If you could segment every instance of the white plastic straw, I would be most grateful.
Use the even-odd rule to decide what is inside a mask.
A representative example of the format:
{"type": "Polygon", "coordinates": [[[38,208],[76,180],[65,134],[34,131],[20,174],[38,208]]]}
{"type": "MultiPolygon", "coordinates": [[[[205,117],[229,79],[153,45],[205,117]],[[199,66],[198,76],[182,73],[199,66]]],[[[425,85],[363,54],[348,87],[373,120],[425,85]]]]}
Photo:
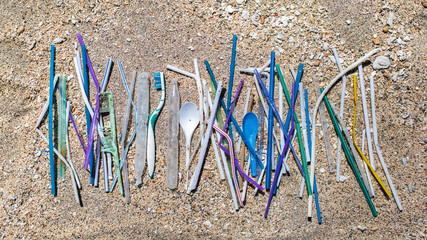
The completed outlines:
{"type": "MultiPolygon", "coordinates": [[[[342,119],[343,118],[344,102],[345,97],[346,81],[346,77],[344,74],[342,77],[342,87],[340,105],[340,111],[339,115],[342,119]]],[[[337,151],[338,151],[337,155],[336,172],[336,181],[339,182],[340,173],[341,155],[341,143],[339,138],[338,137],[337,148],[338,148],[337,151]]],[[[341,65],[341,63],[336,50],[335,48],[332,49],[339,71],[341,72],[343,71],[341,65]]]]}
{"type": "Polygon", "coordinates": [[[363,68],[361,64],[358,67],[359,79],[361,91],[363,107],[364,116],[367,141],[369,153],[370,162],[373,169],[376,170],[372,145],[371,135],[370,131],[370,127],[369,114],[367,106],[366,98],[366,94],[364,82],[363,68]]]}

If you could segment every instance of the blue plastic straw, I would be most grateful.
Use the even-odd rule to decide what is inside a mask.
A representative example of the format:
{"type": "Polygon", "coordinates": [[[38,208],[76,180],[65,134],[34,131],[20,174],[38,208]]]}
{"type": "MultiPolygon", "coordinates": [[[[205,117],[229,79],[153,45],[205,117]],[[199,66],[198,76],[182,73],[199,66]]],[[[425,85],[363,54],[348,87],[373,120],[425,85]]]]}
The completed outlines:
{"type": "Polygon", "coordinates": [[[53,143],[53,103],[54,81],[54,77],[55,69],[54,71],[55,50],[55,46],[51,44],[51,52],[50,73],[50,85],[49,112],[49,155],[50,159],[51,181],[51,194],[55,196],[56,196],[57,192],[56,191],[56,169],[54,156],[53,143]]]}
{"type": "MultiPolygon", "coordinates": [[[[304,90],[305,98],[305,105],[307,124],[307,134],[309,149],[309,155],[311,159],[311,149],[312,145],[311,136],[310,119],[308,101],[308,93],[307,89],[304,90]]],[[[318,223],[321,224],[322,220],[321,221],[321,216],[318,198],[317,187],[316,181],[316,177],[314,174],[313,192],[314,192],[316,208],[317,213],[318,223]]]]}
{"type": "MultiPolygon", "coordinates": [[[[273,127],[274,121],[273,108],[269,107],[268,117],[267,128],[268,132],[267,139],[267,151],[266,172],[266,189],[269,190],[271,185],[271,179],[272,163],[274,155],[273,146],[273,127]]],[[[275,54],[273,50],[271,53],[269,83],[269,94],[272,98],[274,95],[274,78],[275,54]]]]}

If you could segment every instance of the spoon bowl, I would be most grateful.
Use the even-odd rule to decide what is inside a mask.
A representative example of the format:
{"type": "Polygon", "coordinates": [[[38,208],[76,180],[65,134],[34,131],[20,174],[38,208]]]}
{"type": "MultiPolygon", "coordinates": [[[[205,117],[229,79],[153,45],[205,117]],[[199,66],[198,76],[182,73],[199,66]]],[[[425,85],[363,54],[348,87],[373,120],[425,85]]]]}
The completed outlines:
{"type": "MultiPolygon", "coordinates": [[[[249,136],[249,141],[253,148],[255,148],[255,143],[258,131],[259,125],[257,116],[253,112],[249,112],[244,116],[242,124],[243,132],[248,138],[249,136]]],[[[251,174],[252,176],[256,176],[256,164],[255,157],[250,154],[250,162],[251,174]]]]}

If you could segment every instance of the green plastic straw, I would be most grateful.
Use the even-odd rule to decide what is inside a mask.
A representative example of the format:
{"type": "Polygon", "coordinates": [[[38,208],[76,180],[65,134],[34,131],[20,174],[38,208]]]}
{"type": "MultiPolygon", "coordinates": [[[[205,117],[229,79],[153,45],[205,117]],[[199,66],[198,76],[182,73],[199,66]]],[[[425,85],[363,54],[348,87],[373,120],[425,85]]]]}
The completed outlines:
{"type": "MultiPolygon", "coordinates": [[[[59,129],[58,127],[59,134],[58,143],[59,151],[64,158],[66,155],[66,127],[67,129],[66,116],[66,77],[67,76],[63,75],[60,77],[59,86],[59,104],[58,102],[59,110],[59,129]]],[[[59,177],[61,178],[65,177],[65,164],[61,159],[60,162],[59,177]]]]}
{"type": "MultiPolygon", "coordinates": [[[[336,132],[340,140],[346,157],[354,174],[367,202],[374,217],[376,217],[378,214],[366,188],[365,184],[364,184],[355,164],[353,157],[348,146],[347,145],[342,132],[340,128],[337,120],[334,114],[330,103],[327,97],[325,95],[324,100],[324,102],[333,123],[336,132]]],[[[321,88],[320,91],[323,92],[323,88],[321,88]]]]}

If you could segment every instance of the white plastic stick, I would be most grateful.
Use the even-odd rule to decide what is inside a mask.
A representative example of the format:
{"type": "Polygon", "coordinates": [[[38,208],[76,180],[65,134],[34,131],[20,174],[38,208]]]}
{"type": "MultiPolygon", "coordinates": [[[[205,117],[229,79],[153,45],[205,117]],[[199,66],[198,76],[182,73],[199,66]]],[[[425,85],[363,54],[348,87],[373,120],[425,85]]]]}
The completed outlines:
{"type": "Polygon", "coordinates": [[[364,82],[363,68],[361,64],[358,67],[359,77],[362,99],[364,116],[367,141],[369,153],[370,162],[373,169],[376,170],[372,145],[371,135],[370,131],[370,127],[369,114],[367,106],[366,98],[366,94],[364,82]]]}
{"type": "Polygon", "coordinates": [[[380,149],[378,141],[377,125],[376,120],[375,103],[375,99],[374,84],[373,80],[375,73],[374,73],[370,75],[370,80],[371,102],[372,115],[373,127],[373,131],[374,141],[376,148],[377,154],[378,156],[385,173],[386,177],[391,189],[392,193],[397,205],[399,210],[402,211],[403,209],[398,195],[391,178],[381,152],[380,149]]]}
{"type": "MultiPolygon", "coordinates": [[[[367,59],[373,55],[379,52],[379,49],[375,49],[370,52],[364,56],[359,59],[344,70],[334,78],[330,82],[317,100],[316,104],[313,110],[312,119],[312,124],[316,124],[317,114],[320,103],[322,102],[324,97],[334,85],[343,76],[348,72],[362,63],[367,59]]],[[[314,183],[315,166],[316,149],[316,129],[315,127],[311,129],[312,133],[311,135],[312,141],[312,154],[310,170],[310,181],[312,187],[314,183]]],[[[312,215],[313,195],[309,195],[308,202],[308,217],[311,217],[312,215]]]]}
{"type": "MultiPolygon", "coordinates": [[[[342,77],[342,87],[340,105],[340,117],[343,118],[344,103],[345,97],[346,81],[346,77],[344,74],[342,77]]],[[[338,140],[337,144],[338,148],[337,151],[338,151],[337,155],[336,172],[336,181],[339,182],[340,173],[341,155],[341,145],[339,137],[338,140]]],[[[339,71],[341,72],[343,71],[342,68],[341,63],[336,50],[335,48],[332,49],[339,71]]]]}

